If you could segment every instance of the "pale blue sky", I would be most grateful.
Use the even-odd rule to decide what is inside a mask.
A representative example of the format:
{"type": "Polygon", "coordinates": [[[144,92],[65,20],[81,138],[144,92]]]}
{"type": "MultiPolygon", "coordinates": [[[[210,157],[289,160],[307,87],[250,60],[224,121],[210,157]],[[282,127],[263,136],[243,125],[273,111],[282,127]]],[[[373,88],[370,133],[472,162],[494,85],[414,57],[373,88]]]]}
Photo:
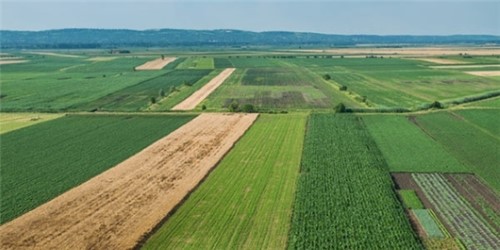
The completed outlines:
{"type": "Polygon", "coordinates": [[[397,1],[383,0],[327,1],[283,0],[264,1],[260,0],[235,0],[231,1],[215,0],[169,0],[165,1],[155,0],[121,0],[68,0],[64,1],[30,0],[0,0],[1,10],[1,29],[14,30],[38,30],[68,28],[115,28],[142,29],[174,28],[187,29],[236,29],[256,31],[302,31],[335,34],[377,34],[381,35],[398,34],[423,35],[476,34],[489,34],[500,35],[500,1],[480,0],[457,1],[449,0],[434,1],[426,0],[401,0],[397,1]]]}

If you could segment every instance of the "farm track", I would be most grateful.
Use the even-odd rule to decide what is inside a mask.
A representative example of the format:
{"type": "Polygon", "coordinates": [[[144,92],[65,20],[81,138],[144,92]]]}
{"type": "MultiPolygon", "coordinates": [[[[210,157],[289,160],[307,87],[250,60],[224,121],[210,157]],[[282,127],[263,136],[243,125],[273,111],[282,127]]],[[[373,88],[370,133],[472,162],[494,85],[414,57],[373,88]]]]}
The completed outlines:
{"type": "Polygon", "coordinates": [[[197,91],[183,101],[172,108],[172,110],[191,110],[193,109],[223,83],[235,70],[235,68],[227,68],[205,85],[197,91]]]}
{"type": "Polygon", "coordinates": [[[29,248],[34,249],[55,249],[63,247],[69,249],[128,249],[134,247],[141,237],[147,233],[193,189],[253,123],[257,115],[202,114],[184,126],[111,169],[28,213],[0,227],[0,248],[5,249],[29,248]]]}

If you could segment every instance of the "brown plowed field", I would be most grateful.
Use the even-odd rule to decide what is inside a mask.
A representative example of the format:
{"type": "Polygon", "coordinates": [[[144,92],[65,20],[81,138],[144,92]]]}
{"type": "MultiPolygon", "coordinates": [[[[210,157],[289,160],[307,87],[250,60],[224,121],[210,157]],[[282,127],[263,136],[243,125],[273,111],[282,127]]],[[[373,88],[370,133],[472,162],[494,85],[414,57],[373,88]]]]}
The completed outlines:
{"type": "Polygon", "coordinates": [[[135,246],[138,241],[156,225],[196,186],[252,124],[258,115],[252,114],[202,114],[187,124],[111,169],[16,219],[0,227],[0,249],[18,249],[23,248],[40,249],[129,249],[135,246]]]}
{"type": "Polygon", "coordinates": [[[465,72],[465,73],[478,76],[500,76],[500,71],[469,71],[465,72]]]}
{"type": "Polygon", "coordinates": [[[160,70],[168,64],[172,62],[177,59],[174,57],[166,57],[163,59],[161,58],[150,61],[147,62],[139,66],[135,67],[136,70],[160,70]]]}
{"type": "Polygon", "coordinates": [[[207,97],[218,87],[234,72],[235,68],[227,68],[218,75],[212,79],[212,80],[197,91],[183,101],[171,109],[173,110],[192,110],[201,102],[207,97]]]}

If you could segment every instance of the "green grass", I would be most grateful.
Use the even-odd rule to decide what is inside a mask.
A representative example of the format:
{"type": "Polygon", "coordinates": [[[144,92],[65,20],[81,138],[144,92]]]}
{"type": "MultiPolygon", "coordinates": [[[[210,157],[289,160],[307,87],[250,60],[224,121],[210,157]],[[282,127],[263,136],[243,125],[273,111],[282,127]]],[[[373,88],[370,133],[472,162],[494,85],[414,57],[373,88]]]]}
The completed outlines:
{"type": "Polygon", "coordinates": [[[315,81],[307,72],[302,72],[301,70],[290,68],[251,68],[246,71],[244,76],[241,81],[242,85],[269,86],[295,86],[308,85],[310,81],[315,81]]]}
{"type": "Polygon", "coordinates": [[[214,69],[214,62],[213,58],[209,57],[189,57],[184,61],[177,66],[177,69],[214,69]]]}
{"type": "Polygon", "coordinates": [[[62,116],[62,114],[57,114],[35,113],[0,113],[0,134],[2,134],[19,129],[25,127],[34,125],[43,122],[58,118],[62,116]]]}
{"type": "Polygon", "coordinates": [[[424,206],[414,190],[398,190],[398,192],[406,208],[411,209],[424,209],[424,206]]]}
{"type": "Polygon", "coordinates": [[[306,116],[301,114],[289,115],[261,115],[255,123],[203,183],[152,237],[145,244],[144,249],[160,249],[164,248],[177,249],[284,249],[286,245],[294,196],[298,174],[306,120],[306,116]]]}
{"type": "Polygon", "coordinates": [[[214,58],[214,67],[217,68],[230,68],[234,67],[234,66],[228,58],[214,58]]]}
{"type": "Polygon", "coordinates": [[[394,190],[394,186],[384,159],[374,143],[360,118],[352,115],[312,114],[308,123],[299,178],[289,241],[289,249],[423,249],[412,229],[394,190]]]}
{"type": "Polygon", "coordinates": [[[119,90],[101,98],[91,102],[79,108],[80,109],[91,110],[95,109],[109,111],[137,111],[147,109],[151,103],[150,101],[152,96],[158,100],[160,99],[159,93],[162,88],[166,95],[168,95],[172,87],[180,88],[185,83],[194,84],[212,71],[210,70],[172,70],[160,76],[146,80],[135,85],[119,90]]]}
{"type": "Polygon", "coordinates": [[[112,167],[176,129],[193,118],[193,116],[183,115],[156,116],[106,115],[74,115],[42,123],[14,131],[2,135],[0,148],[2,164],[0,172],[2,177],[1,186],[1,223],[7,222],[40,205],[112,167]]]}
{"type": "Polygon", "coordinates": [[[398,115],[366,115],[362,116],[369,131],[388,164],[390,171],[399,172],[467,172],[468,168],[453,155],[448,152],[446,147],[437,142],[412,122],[417,118],[398,115]]]}
{"type": "Polygon", "coordinates": [[[413,209],[411,212],[413,213],[422,227],[426,233],[430,238],[444,238],[445,236],[431,214],[430,215],[430,210],[426,209],[413,209]]]}
{"type": "MultiPolygon", "coordinates": [[[[447,112],[438,112],[417,116],[416,119],[418,126],[431,137],[445,148],[452,155],[466,165],[469,171],[475,173],[489,184],[495,190],[500,190],[500,172],[497,165],[500,161],[498,151],[500,139],[486,132],[447,112]]],[[[498,117],[491,117],[486,119],[493,119],[498,121],[498,117]]]]}

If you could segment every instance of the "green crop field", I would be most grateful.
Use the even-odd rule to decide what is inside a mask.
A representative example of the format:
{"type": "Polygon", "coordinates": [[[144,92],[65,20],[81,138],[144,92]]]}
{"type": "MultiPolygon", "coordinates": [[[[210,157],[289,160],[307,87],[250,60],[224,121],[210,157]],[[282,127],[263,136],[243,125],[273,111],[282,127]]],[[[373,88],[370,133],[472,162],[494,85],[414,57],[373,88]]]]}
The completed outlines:
{"type": "Polygon", "coordinates": [[[406,208],[411,209],[422,209],[425,207],[424,206],[418,197],[414,190],[398,190],[398,192],[406,208]]]}
{"type": "Polygon", "coordinates": [[[1,84],[2,90],[1,111],[52,111],[73,109],[119,90],[165,73],[160,71],[133,71],[133,67],[138,66],[152,58],[119,58],[109,61],[99,61],[95,62],[89,61],[84,58],[66,58],[43,56],[38,56],[27,57],[29,63],[6,65],[2,65],[2,73],[1,84]]]}
{"type": "Polygon", "coordinates": [[[167,96],[170,93],[177,92],[172,88],[179,88],[185,85],[194,85],[199,80],[211,72],[211,70],[173,70],[156,77],[144,81],[112,93],[78,108],[88,110],[90,110],[123,111],[137,111],[146,109],[151,103],[151,98],[160,99],[160,91],[163,90],[167,96]]]}
{"type": "Polygon", "coordinates": [[[363,106],[337,90],[334,85],[325,81],[319,76],[307,70],[292,65],[288,68],[260,68],[238,69],[228,78],[224,84],[215,90],[204,103],[209,109],[220,109],[228,106],[235,101],[241,105],[250,104],[261,110],[284,109],[331,109],[339,103],[344,103],[351,107],[358,107],[363,106]]]}
{"type": "Polygon", "coordinates": [[[2,177],[1,186],[1,224],[9,221],[51,199],[73,187],[95,176],[126,159],[130,156],[171,132],[194,117],[190,115],[152,116],[115,115],[72,115],[21,129],[1,135],[0,153],[2,166],[0,172],[2,177]]]}
{"type": "Polygon", "coordinates": [[[309,119],[305,141],[302,161],[292,221],[292,227],[289,240],[289,249],[347,249],[351,248],[410,249],[418,249],[422,247],[412,230],[408,220],[404,215],[403,209],[396,196],[389,172],[381,154],[367,132],[361,119],[355,116],[341,115],[313,114],[309,119]]]}
{"type": "Polygon", "coordinates": [[[426,209],[413,209],[412,212],[415,216],[424,230],[428,236],[428,237],[435,238],[444,238],[445,236],[441,230],[439,226],[434,219],[434,217],[430,214],[430,210],[426,209]]]}
{"type": "Polygon", "coordinates": [[[155,233],[145,245],[144,249],[159,249],[167,247],[174,249],[282,249],[286,246],[296,182],[299,172],[299,168],[306,118],[302,113],[291,115],[261,115],[252,127],[203,183],[162,227],[155,233]]]}
{"type": "MultiPolygon", "coordinates": [[[[129,241],[138,245],[117,246],[107,243],[121,234],[112,224],[100,225],[99,232],[79,229],[87,248],[205,249],[498,249],[500,173],[500,76],[475,76],[473,71],[498,71],[500,67],[499,45],[467,45],[414,47],[407,44],[369,45],[344,43],[315,48],[314,33],[302,36],[309,43],[302,46],[252,44],[252,38],[237,47],[213,37],[205,46],[194,41],[189,46],[173,43],[166,47],[160,45],[173,37],[163,36],[154,47],[127,47],[117,38],[116,44],[94,49],[37,49],[4,49],[0,56],[0,248],[24,248],[39,240],[34,237],[17,245],[2,231],[16,223],[18,217],[113,167],[178,128],[200,114],[260,113],[256,120],[217,163],[186,196],[184,192],[170,211],[155,210],[158,224],[138,216],[132,219],[140,225],[129,229],[140,231],[141,238],[129,241]],[[162,57],[178,58],[161,69],[137,70],[137,66],[162,57]],[[196,106],[191,110],[172,109],[187,98],[196,106]],[[225,76],[220,72],[232,72],[223,82],[211,81],[225,76]]],[[[184,168],[176,170],[180,177],[170,175],[164,189],[193,180],[182,176],[184,168]]],[[[197,153],[205,157],[220,149],[208,145],[197,153]]],[[[188,159],[182,166],[189,167],[201,158],[179,154],[188,159]]],[[[206,129],[200,124],[200,138],[215,132],[218,128],[206,129]]],[[[168,149],[157,153],[162,163],[171,156],[168,149]]],[[[179,151],[200,142],[195,138],[179,146],[179,151]]],[[[242,35],[242,31],[216,30],[220,34],[242,35]]],[[[133,200],[135,208],[143,209],[140,201],[133,200]]],[[[42,222],[37,229],[44,230],[42,222]]]]}
{"type": "MultiPolygon", "coordinates": [[[[500,172],[498,168],[499,156],[498,151],[500,139],[482,130],[447,112],[440,112],[416,116],[416,121],[419,127],[435,140],[441,144],[448,152],[467,166],[469,171],[475,173],[488,183],[492,187],[498,191],[500,188],[500,172]]],[[[493,116],[489,118],[498,121],[500,116],[493,116]]]]}
{"type": "Polygon", "coordinates": [[[414,116],[409,117],[400,115],[367,115],[362,117],[369,131],[386,160],[391,171],[402,172],[430,172],[434,171],[453,172],[467,172],[468,168],[450,153],[447,151],[446,147],[437,142],[417,126],[413,123],[414,116]]]}

